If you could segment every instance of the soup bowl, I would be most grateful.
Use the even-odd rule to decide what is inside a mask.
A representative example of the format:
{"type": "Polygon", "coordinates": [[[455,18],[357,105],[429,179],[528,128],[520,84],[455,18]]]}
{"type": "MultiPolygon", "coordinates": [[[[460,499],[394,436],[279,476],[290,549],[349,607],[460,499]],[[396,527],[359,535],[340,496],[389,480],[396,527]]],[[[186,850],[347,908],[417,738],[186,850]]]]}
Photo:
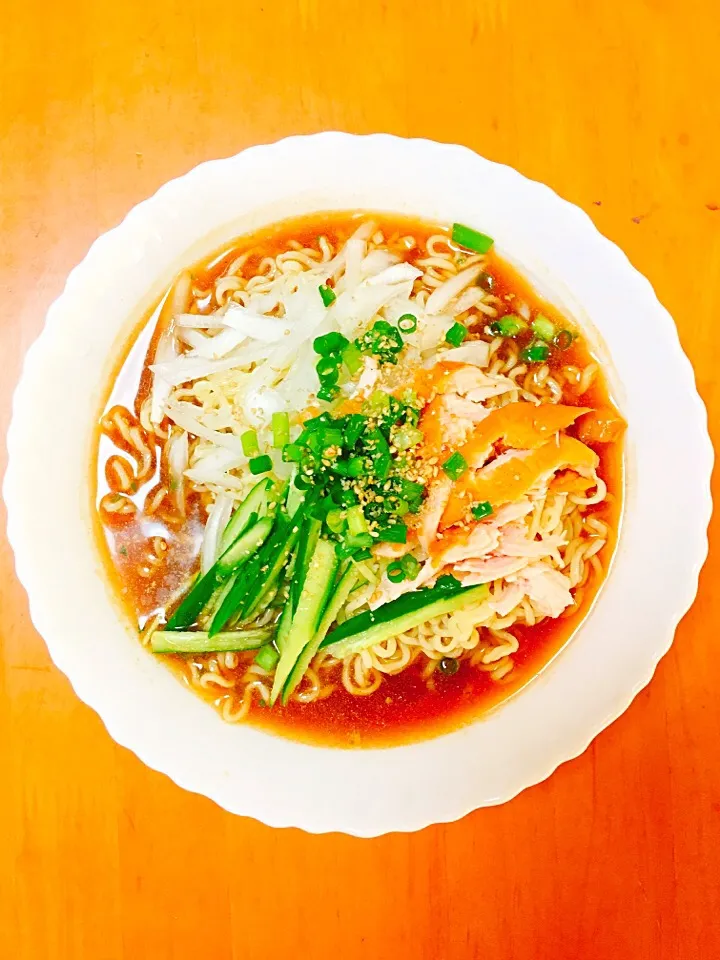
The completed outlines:
{"type": "Polygon", "coordinates": [[[327,133],[251,148],[236,156],[202,164],[134,208],[119,226],[97,240],[49,311],[44,331],[30,350],[15,394],[4,492],[18,576],[28,592],[33,622],[80,698],[96,710],[113,738],[184,788],[207,796],[229,811],[274,825],[370,836],[454,820],[478,807],[504,802],[583,751],[594,736],[621,713],[650,678],[694,596],[707,545],[712,458],[705,413],[671,319],[646,281],[618,248],[598,233],[587,215],[542,185],[459,146],[380,135],[364,137],[327,133]],[[97,422],[109,381],[140,320],[182,266],[198,260],[231,239],[278,220],[311,212],[352,209],[388,211],[437,221],[470,223],[494,237],[498,249],[544,296],[576,319],[592,344],[629,426],[626,440],[624,512],[614,561],[595,606],[571,640],[523,690],[473,723],[432,740],[381,749],[341,750],[298,743],[243,725],[229,725],[141,647],[122,614],[102,564],[94,531],[91,469],[97,422]],[[683,502],[683,511],[667,511],[668,503],[683,502]]]}

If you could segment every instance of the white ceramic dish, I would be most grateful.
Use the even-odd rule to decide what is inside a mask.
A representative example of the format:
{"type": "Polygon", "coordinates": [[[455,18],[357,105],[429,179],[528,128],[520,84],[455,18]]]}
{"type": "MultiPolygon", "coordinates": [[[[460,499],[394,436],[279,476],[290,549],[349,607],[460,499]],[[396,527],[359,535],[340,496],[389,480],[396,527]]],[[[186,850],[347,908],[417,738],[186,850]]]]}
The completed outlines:
{"type": "Polygon", "coordinates": [[[18,574],[29,595],[33,621],[80,697],[100,714],[113,738],[183,787],[208,796],[231,812],[252,816],[271,825],[372,836],[457,819],[476,807],[503,802],[551,773],[562,762],[581,753],[595,735],[621,713],[650,678],[694,596],[707,545],[712,457],[704,411],[670,317],[620,250],[598,233],[587,216],[546,187],[460,147],[380,135],[361,137],[329,133],[252,148],[232,158],[202,164],[135,208],[122,224],[97,240],[48,314],[45,330],[31,349],[15,397],[4,492],[18,574]],[[395,211],[443,221],[462,220],[494,236],[498,249],[590,330],[597,346],[612,358],[610,377],[628,423],[626,504],[621,538],[611,574],[592,613],[570,644],[521,694],[473,725],[429,742],[383,750],[345,751],[299,745],[244,726],[228,726],[143,649],[122,621],[102,571],[90,524],[89,467],[93,429],[113,362],[143,311],[158,297],[176,271],[231,238],[278,219],[310,211],[354,208],[395,211]]]}

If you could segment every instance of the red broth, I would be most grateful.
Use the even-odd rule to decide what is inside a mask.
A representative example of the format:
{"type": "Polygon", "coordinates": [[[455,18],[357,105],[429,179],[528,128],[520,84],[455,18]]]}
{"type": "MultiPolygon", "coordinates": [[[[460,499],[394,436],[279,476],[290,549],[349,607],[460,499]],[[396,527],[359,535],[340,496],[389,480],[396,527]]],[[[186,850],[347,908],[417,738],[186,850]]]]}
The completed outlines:
{"type": "MultiPolygon", "coordinates": [[[[340,685],[325,699],[264,709],[255,702],[246,721],[273,733],[305,742],[338,746],[386,746],[430,738],[469,723],[525,686],[573,636],[593,603],[613,554],[622,506],[623,478],[622,443],[618,442],[592,445],[601,459],[598,472],[608,485],[608,499],[593,510],[610,525],[610,538],[599,555],[603,576],[592,574],[582,591],[582,598],[572,613],[555,620],[547,619],[533,627],[511,627],[520,644],[511,673],[498,682],[463,660],[455,676],[444,676],[436,670],[429,685],[421,676],[423,656],[397,676],[386,677],[378,690],[369,696],[352,696],[340,685]]],[[[202,527],[200,498],[190,499],[187,519],[181,527],[163,520],[162,516],[145,517],[142,506],[148,488],[162,476],[159,466],[153,479],[134,499],[140,509],[131,521],[104,527],[97,513],[98,545],[126,620],[136,632],[153,612],[171,603],[197,569],[202,527]],[[161,537],[169,544],[156,563],[153,537],[161,537]]],[[[276,224],[251,236],[240,238],[190,268],[197,288],[208,289],[238,255],[251,249],[246,274],[265,257],[280,254],[292,239],[309,246],[320,233],[340,245],[369,213],[317,214],[276,224]]],[[[491,251],[488,268],[496,283],[493,292],[510,303],[521,300],[562,327],[574,326],[551,305],[540,299],[516,271],[491,251]]],[[[131,346],[123,354],[105,400],[104,414],[117,403],[137,412],[149,386],[149,373],[139,358],[133,369],[131,346]]],[[[411,236],[421,245],[430,235],[448,232],[446,227],[394,215],[372,214],[386,238],[411,236]]],[[[563,403],[612,408],[612,400],[601,369],[589,390],[579,398],[566,391],[563,403]]],[[[581,334],[566,351],[554,355],[549,363],[584,367],[595,359],[581,334]]],[[[116,452],[101,447],[98,429],[98,453],[92,469],[95,503],[109,490],[105,474],[106,453],[116,452]]],[[[161,657],[187,684],[187,671],[183,656],[170,655],[161,657]]],[[[157,306],[139,323],[134,341],[157,314],[157,306]]],[[[239,671],[244,672],[253,654],[240,655],[239,671]]],[[[416,249],[407,251],[406,258],[411,263],[418,254],[416,249]]],[[[217,692],[206,692],[208,702],[217,702],[217,692]]]]}

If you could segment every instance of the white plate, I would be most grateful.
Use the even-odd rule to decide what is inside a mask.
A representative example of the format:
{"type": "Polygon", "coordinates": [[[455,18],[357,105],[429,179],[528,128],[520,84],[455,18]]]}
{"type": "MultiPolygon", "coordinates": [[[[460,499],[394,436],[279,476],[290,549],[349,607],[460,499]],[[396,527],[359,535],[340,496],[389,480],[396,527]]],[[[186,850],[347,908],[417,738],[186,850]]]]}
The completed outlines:
{"type": "Polygon", "coordinates": [[[252,148],[234,157],[202,164],[133,209],[122,224],[97,240],[49,312],[45,329],[29,352],[15,398],[4,492],[18,574],[29,595],[33,622],[80,697],[100,714],[112,737],[185,788],[206,795],[230,811],[276,825],[370,836],[457,819],[476,807],[500,803],[549,775],[560,763],[582,752],[594,736],[630,704],[670,645],[677,622],[692,602],[707,548],[712,456],[705,413],[671,319],[619,249],[599,234],[587,216],[543,186],[460,147],[380,135],[365,137],[328,133],[252,148]],[[429,742],[381,750],[345,751],[299,745],[244,726],[229,726],[145,651],[122,623],[101,566],[91,528],[89,477],[93,430],[113,363],[142,311],[163,291],[177,270],[235,236],[278,219],[310,211],[352,208],[394,211],[448,222],[459,219],[495,237],[497,248],[581,321],[612,358],[611,378],[627,421],[627,490],[622,534],[611,574],[589,619],[558,657],[523,692],[479,722],[429,742]]]}

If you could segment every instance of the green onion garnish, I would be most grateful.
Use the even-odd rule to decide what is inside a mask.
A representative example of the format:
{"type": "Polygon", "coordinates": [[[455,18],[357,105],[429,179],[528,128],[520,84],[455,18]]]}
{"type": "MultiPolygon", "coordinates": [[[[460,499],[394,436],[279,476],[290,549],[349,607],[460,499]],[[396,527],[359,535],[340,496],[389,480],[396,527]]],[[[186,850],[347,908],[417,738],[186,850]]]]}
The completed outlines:
{"type": "Polygon", "coordinates": [[[533,331],[539,339],[549,342],[553,340],[557,332],[555,325],[547,318],[541,314],[537,314],[531,325],[533,331]]]}
{"type": "Polygon", "coordinates": [[[298,444],[292,443],[288,443],[283,447],[282,454],[282,458],[284,462],[299,462],[302,456],[302,447],[298,444]]]}
{"type": "Polygon", "coordinates": [[[318,289],[324,306],[329,307],[336,299],[336,295],[332,288],[331,288],[326,284],[321,284],[318,289]]]}
{"type": "Polygon", "coordinates": [[[403,543],[407,543],[407,525],[400,523],[389,526],[378,531],[377,542],[403,543]]]}
{"type": "Polygon", "coordinates": [[[467,328],[461,323],[455,321],[446,333],[445,340],[453,346],[455,347],[459,347],[467,336],[467,328]]]}
{"type": "Polygon", "coordinates": [[[345,542],[350,549],[363,548],[368,548],[372,546],[374,542],[372,536],[368,533],[362,532],[354,534],[351,533],[346,537],[345,542]]]}
{"type": "Polygon", "coordinates": [[[408,313],[403,315],[398,319],[397,324],[400,331],[405,334],[409,334],[415,332],[417,328],[417,318],[413,315],[408,313]]]}
{"type": "Polygon", "coordinates": [[[320,381],[323,386],[336,384],[339,377],[339,366],[336,358],[329,356],[323,356],[316,365],[316,369],[320,381]]]}
{"type": "Polygon", "coordinates": [[[345,418],[344,431],[344,446],[349,450],[353,449],[365,429],[367,422],[366,418],[359,414],[350,414],[345,418]]]}
{"type": "Polygon", "coordinates": [[[406,450],[420,443],[423,439],[422,431],[418,428],[406,423],[395,431],[392,436],[392,442],[398,450],[406,450]]]}
{"type": "Polygon", "coordinates": [[[511,337],[515,337],[528,329],[528,324],[519,317],[513,314],[507,314],[490,324],[490,330],[495,336],[511,337]]]}
{"type": "Polygon", "coordinates": [[[456,451],[442,464],[442,469],[450,479],[456,481],[463,475],[468,468],[468,464],[464,457],[460,453],[456,451]]]}
{"type": "Polygon", "coordinates": [[[332,332],[318,337],[313,342],[313,348],[315,352],[324,356],[328,356],[334,353],[341,351],[350,344],[348,339],[338,332],[332,332]]]}
{"type": "Polygon", "coordinates": [[[452,241],[458,245],[481,254],[488,253],[494,242],[492,238],[469,227],[459,223],[454,223],[452,229],[452,241]]]}
{"type": "Polygon", "coordinates": [[[522,350],[520,356],[523,361],[532,363],[543,362],[548,358],[550,349],[548,344],[538,340],[533,340],[529,346],[522,350]]]}
{"type": "Polygon", "coordinates": [[[571,345],[576,335],[565,329],[559,332],[555,337],[552,344],[558,349],[562,351],[567,350],[571,345]]]}
{"type": "Polygon", "coordinates": [[[338,396],[339,392],[339,388],[335,385],[326,384],[328,385],[323,385],[317,394],[318,399],[328,402],[330,402],[338,396]]]}
{"type": "Polygon", "coordinates": [[[411,554],[406,554],[400,561],[401,566],[408,580],[414,580],[419,574],[421,567],[421,563],[411,554]]]}
{"type": "Polygon", "coordinates": [[[269,671],[273,670],[279,661],[279,653],[272,644],[267,644],[259,649],[254,662],[264,670],[269,671]]]}
{"type": "Polygon", "coordinates": [[[289,417],[287,412],[274,412],[271,421],[272,426],[273,444],[274,448],[282,448],[289,443],[290,435],[289,417]]]}
{"type": "Polygon", "coordinates": [[[329,510],[325,518],[327,526],[333,533],[338,534],[342,533],[346,525],[346,514],[342,509],[334,508],[329,510]]]}
{"type": "Polygon", "coordinates": [[[359,371],[362,365],[362,353],[358,346],[354,343],[349,343],[341,351],[342,360],[351,375],[353,375],[359,371]]]}
{"type": "Polygon", "coordinates": [[[361,506],[351,506],[347,512],[347,516],[348,532],[352,535],[368,532],[368,525],[361,506]]]}
{"type": "Polygon", "coordinates": [[[471,512],[476,519],[480,520],[489,516],[494,512],[491,504],[488,500],[483,502],[478,502],[471,507],[471,512]]]}
{"type": "Polygon", "coordinates": [[[240,438],[243,452],[247,457],[253,457],[259,453],[259,446],[257,432],[251,429],[243,433],[240,438]]]}
{"type": "Polygon", "coordinates": [[[272,458],[268,455],[260,455],[249,460],[249,467],[250,471],[253,475],[257,475],[268,472],[272,469],[272,458]]]}
{"type": "Polygon", "coordinates": [[[388,579],[392,582],[395,583],[401,582],[406,579],[406,575],[399,561],[393,561],[387,566],[386,571],[388,579]]]}
{"type": "Polygon", "coordinates": [[[361,477],[367,473],[366,465],[364,459],[360,457],[351,457],[347,463],[347,475],[352,478],[361,477]]]}

